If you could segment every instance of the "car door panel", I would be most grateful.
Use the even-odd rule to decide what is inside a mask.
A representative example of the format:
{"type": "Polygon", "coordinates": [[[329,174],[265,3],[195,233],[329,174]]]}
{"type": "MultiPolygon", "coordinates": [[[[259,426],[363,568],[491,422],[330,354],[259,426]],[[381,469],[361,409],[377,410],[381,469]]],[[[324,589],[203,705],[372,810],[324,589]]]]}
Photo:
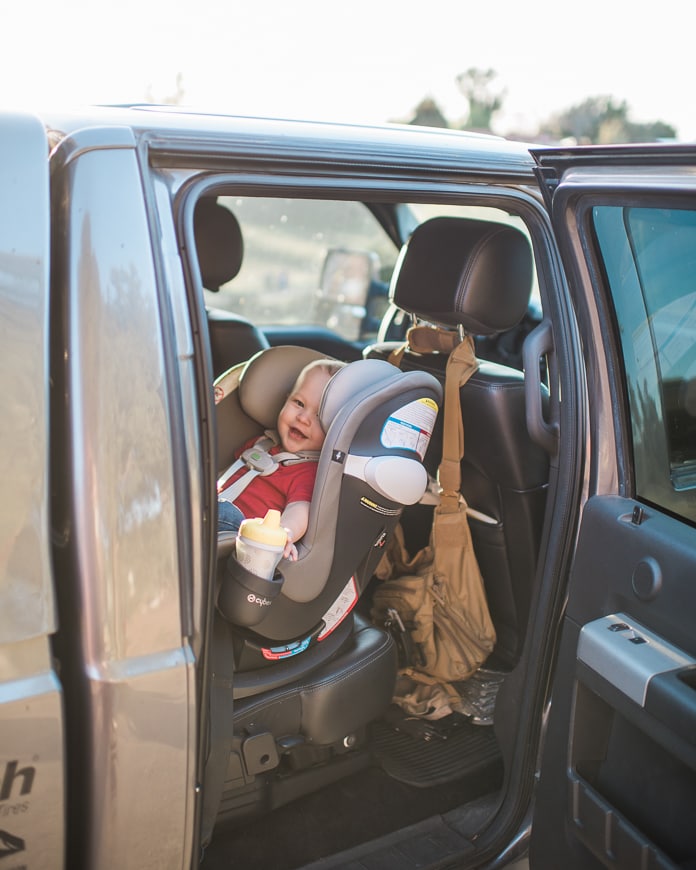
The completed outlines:
{"type": "Polygon", "coordinates": [[[558,867],[561,859],[566,867],[668,867],[696,854],[696,835],[689,821],[696,801],[696,644],[688,629],[696,608],[696,586],[682,584],[682,578],[695,576],[696,531],[655,510],[646,510],[629,499],[597,496],[585,508],[573,572],[553,698],[554,713],[547,738],[547,757],[562,754],[566,760],[562,768],[543,769],[532,844],[532,867],[558,867]],[[571,843],[576,863],[571,863],[565,851],[571,843]],[[665,638],[666,634],[682,643],[680,647],[665,638]]]}
{"type": "Polygon", "coordinates": [[[189,639],[191,616],[182,588],[191,582],[191,526],[182,519],[197,490],[194,471],[185,483],[181,469],[186,451],[181,421],[190,375],[190,340],[183,316],[178,318],[176,337],[170,317],[180,313],[181,300],[172,298],[165,309],[157,274],[136,149],[127,131],[101,129],[99,143],[79,133],[63,141],[53,154],[52,196],[64,205],[61,229],[53,250],[53,286],[59,297],[61,316],[53,318],[52,515],[57,545],[53,554],[60,628],[55,642],[66,696],[66,791],[70,795],[66,867],[130,867],[155,834],[158,867],[178,867],[191,844],[189,821],[195,801],[191,762],[196,740],[194,720],[195,662],[189,639]],[[173,386],[171,347],[178,350],[175,391],[173,386]]]}
{"type": "Polygon", "coordinates": [[[530,850],[531,868],[659,868],[693,866],[696,861],[696,609],[696,530],[694,526],[692,408],[689,397],[693,378],[689,345],[694,322],[690,260],[694,236],[694,191],[684,172],[665,170],[666,156],[648,148],[643,155],[598,150],[584,163],[567,155],[547,155],[547,165],[561,184],[546,192],[585,337],[589,413],[587,462],[588,498],[582,509],[553,680],[530,850]],[[640,172],[634,168],[641,158],[662,168],[640,172]]]}

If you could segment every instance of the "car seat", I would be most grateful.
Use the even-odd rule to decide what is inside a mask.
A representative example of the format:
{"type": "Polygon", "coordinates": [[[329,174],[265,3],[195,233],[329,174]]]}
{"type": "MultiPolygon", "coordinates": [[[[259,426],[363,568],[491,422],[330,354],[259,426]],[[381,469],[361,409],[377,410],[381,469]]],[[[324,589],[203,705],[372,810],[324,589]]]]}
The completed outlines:
{"type": "MultiPolygon", "coordinates": [[[[513,666],[519,657],[528,619],[545,506],[549,464],[548,454],[531,438],[526,425],[525,377],[521,370],[478,359],[478,369],[459,392],[464,425],[465,452],[461,468],[462,490],[470,509],[469,518],[473,542],[484,580],[490,610],[498,640],[489,662],[504,668],[513,666]]],[[[512,329],[524,317],[530,296],[533,265],[530,243],[516,227],[466,218],[440,217],[428,220],[416,228],[400,254],[389,291],[392,303],[419,321],[476,336],[489,336],[512,329]]],[[[403,371],[427,370],[443,381],[448,354],[418,352],[409,346],[400,361],[403,371]]],[[[404,342],[382,342],[365,348],[366,359],[385,359],[404,342]]],[[[420,506],[402,519],[407,528],[429,531],[430,521],[420,506]]],[[[434,474],[440,457],[441,429],[436,426],[431,447],[429,471],[434,474]]]]}
{"type": "MultiPolygon", "coordinates": [[[[211,292],[218,292],[221,286],[235,278],[241,269],[244,250],[242,232],[236,217],[213,196],[205,196],[197,201],[194,212],[194,236],[202,286],[211,292]]],[[[269,343],[263,332],[242,316],[221,308],[207,308],[208,328],[214,377],[219,376],[235,364],[246,360],[259,350],[269,347],[269,343]]]]}
{"type": "MultiPolygon", "coordinates": [[[[226,816],[243,814],[269,799],[258,794],[273,782],[256,778],[280,767],[291,756],[293,768],[317,762],[317,753],[343,752],[354,744],[356,734],[390,705],[397,673],[397,653],[389,633],[356,615],[352,608],[366,586],[405,504],[419,500],[428,483],[422,462],[442,395],[439,381],[425,372],[404,373],[382,360],[360,360],[347,365],[332,377],[324,391],[319,413],[326,437],[319,459],[308,529],[298,544],[298,561],[281,560],[275,581],[263,581],[246,572],[233,558],[234,535],[219,532],[219,578],[218,619],[225,619],[230,655],[234,657],[234,718],[222,811],[226,816]],[[266,605],[249,605],[248,595],[270,599],[266,605]]],[[[275,426],[278,413],[303,366],[324,356],[306,348],[284,346],[267,349],[218,378],[215,384],[220,473],[230,464],[235,447],[275,426]]]]}
{"type": "MultiPolygon", "coordinates": [[[[319,415],[326,438],[320,454],[307,532],[298,543],[298,561],[282,560],[280,567],[280,587],[260,621],[253,623],[254,632],[275,643],[294,640],[320,630],[327,611],[350,581],[361,594],[405,505],[417,502],[428,485],[423,460],[441,396],[441,386],[433,376],[424,372],[404,373],[382,360],[360,360],[347,365],[331,378],[323,394],[319,415]]],[[[242,366],[232,370],[215,384],[221,470],[231,461],[229,444],[238,445],[251,436],[275,427],[277,416],[300,370],[310,361],[321,357],[316,351],[290,346],[265,349],[242,366]]],[[[232,605],[234,583],[225,582],[221,590],[221,610],[234,622],[243,623],[232,605]]],[[[218,537],[221,553],[232,536],[223,532],[218,537]]]]}

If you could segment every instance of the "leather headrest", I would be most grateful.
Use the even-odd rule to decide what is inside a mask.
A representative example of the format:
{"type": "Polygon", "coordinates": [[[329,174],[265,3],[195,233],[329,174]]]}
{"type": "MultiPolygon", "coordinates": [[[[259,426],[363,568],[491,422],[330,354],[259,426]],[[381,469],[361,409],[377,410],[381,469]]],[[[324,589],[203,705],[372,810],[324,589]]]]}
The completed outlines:
{"type": "Polygon", "coordinates": [[[203,197],[196,204],[194,214],[194,234],[203,287],[211,291],[217,292],[221,285],[233,279],[238,273],[241,267],[243,256],[243,241],[240,226],[235,216],[212,197],[203,197]]]}
{"type": "Polygon", "coordinates": [[[513,226],[462,218],[436,217],[419,225],[401,251],[390,286],[390,299],[401,309],[429,322],[447,326],[462,326],[466,332],[476,335],[493,334],[511,329],[521,320],[527,308],[532,287],[533,267],[531,247],[525,235],[513,226]]]}

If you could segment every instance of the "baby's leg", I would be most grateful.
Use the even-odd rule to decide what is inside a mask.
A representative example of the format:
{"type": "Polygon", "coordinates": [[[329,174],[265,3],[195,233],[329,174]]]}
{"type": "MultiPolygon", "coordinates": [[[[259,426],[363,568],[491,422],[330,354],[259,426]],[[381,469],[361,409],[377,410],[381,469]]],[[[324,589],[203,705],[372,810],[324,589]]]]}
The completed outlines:
{"type": "Polygon", "coordinates": [[[218,501],[218,531],[238,533],[241,523],[245,518],[240,509],[232,503],[224,499],[220,498],[218,501]]]}

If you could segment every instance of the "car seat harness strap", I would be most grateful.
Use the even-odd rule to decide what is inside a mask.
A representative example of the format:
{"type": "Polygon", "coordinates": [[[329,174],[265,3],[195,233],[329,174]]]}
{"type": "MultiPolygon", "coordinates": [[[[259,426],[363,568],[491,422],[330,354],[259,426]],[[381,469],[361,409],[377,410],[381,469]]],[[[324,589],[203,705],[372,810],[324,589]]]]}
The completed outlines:
{"type": "Polygon", "coordinates": [[[271,430],[267,430],[251,447],[247,448],[228,468],[218,480],[217,491],[225,500],[234,502],[256,476],[267,476],[276,471],[280,465],[292,465],[309,461],[318,461],[320,451],[309,451],[301,453],[295,453],[284,451],[271,454],[270,450],[279,443],[278,435],[271,430]],[[246,467],[246,472],[227,488],[227,483],[240,469],[246,467]]]}

